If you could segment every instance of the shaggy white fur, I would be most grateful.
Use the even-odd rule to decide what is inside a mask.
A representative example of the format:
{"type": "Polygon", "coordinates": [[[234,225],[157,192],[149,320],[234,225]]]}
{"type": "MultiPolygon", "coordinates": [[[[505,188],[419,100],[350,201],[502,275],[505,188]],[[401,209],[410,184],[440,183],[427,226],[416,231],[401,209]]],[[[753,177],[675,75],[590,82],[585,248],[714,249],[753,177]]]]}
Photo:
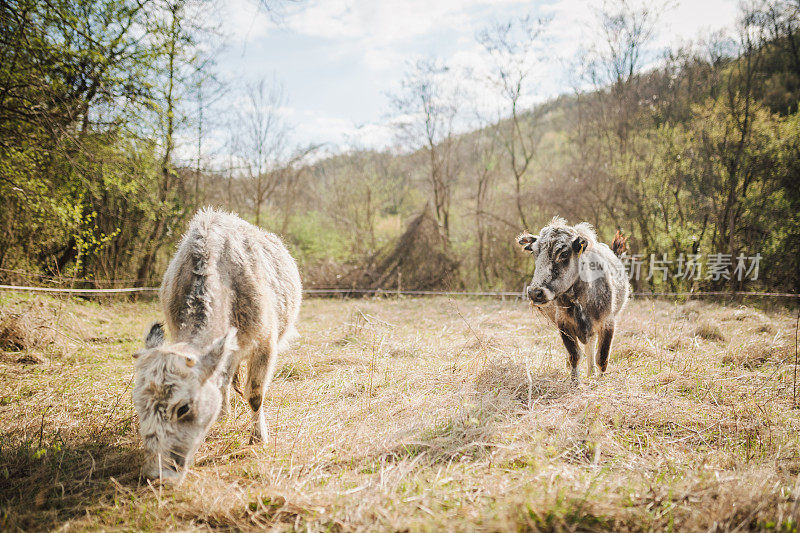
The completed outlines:
{"type": "Polygon", "coordinates": [[[149,454],[143,472],[150,477],[179,477],[191,463],[194,454],[217,417],[228,410],[230,384],[242,360],[246,360],[248,373],[245,385],[245,396],[253,411],[252,441],[265,440],[267,431],[262,403],[265,392],[272,378],[277,354],[298,335],[295,328],[302,296],[302,286],[296,264],[279,238],[230,214],[208,208],[197,212],[165,273],[160,294],[168,328],[175,343],[166,344],[161,324],[154,325],[147,336],[144,350],[137,354],[136,375],[133,397],[140,423],[140,435],[149,454]]]}

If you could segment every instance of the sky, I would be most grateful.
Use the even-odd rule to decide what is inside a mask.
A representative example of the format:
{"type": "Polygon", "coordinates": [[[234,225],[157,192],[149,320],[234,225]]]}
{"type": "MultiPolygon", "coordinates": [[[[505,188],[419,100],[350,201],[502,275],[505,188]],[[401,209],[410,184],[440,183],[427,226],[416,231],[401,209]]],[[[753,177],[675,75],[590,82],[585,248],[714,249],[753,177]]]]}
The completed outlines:
{"type": "MultiPolygon", "coordinates": [[[[570,65],[579,49],[591,46],[593,11],[603,0],[298,0],[279,5],[279,16],[270,16],[252,0],[222,0],[219,17],[227,43],[217,57],[221,76],[231,82],[231,90],[222,103],[234,112],[244,99],[243,88],[262,79],[280,84],[283,96],[280,113],[289,126],[292,145],[323,144],[326,154],[357,148],[387,149],[397,141],[392,122],[390,96],[398,91],[408,66],[418,58],[437,58],[462,73],[466,68],[479,73],[486,68],[486,57],[475,35],[492,22],[501,22],[529,14],[552,19],[537,55],[536,79],[532,79],[526,99],[527,106],[571,91],[570,65]]],[[[650,52],[656,58],[659,50],[680,45],[733,25],[737,14],[737,0],[675,0],[663,14],[650,52]]],[[[496,89],[470,81],[473,102],[491,110],[500,101],[496,89]]]]}

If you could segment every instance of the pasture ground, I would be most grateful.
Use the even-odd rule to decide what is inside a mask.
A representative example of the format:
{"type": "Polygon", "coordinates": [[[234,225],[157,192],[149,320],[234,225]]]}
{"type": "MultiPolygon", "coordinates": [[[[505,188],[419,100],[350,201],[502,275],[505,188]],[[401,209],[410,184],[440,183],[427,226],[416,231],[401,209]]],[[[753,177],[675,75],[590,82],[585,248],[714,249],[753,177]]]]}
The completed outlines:
{"type": "Polygon", "coordinates": [[[795,354],[795,312],[693,302],[682,304],[644,300],[631,302],[619,327],[607,375],[585,379],[586,365],[581,362],[582,385],[570,387],[564,350],[554,328],[520,301],[449,299],[306,300],[300,321],[301,340],[279,360],[276,378],[268,394],[270,437],[266,445],[248,446],[249,412],[238,397],[231,417],[216,424],[184,483],[176,488],[139,480],[140,452],[131,398],[132,358],[148,325],[160,316],[156,302],[101,303],[4,293],[0,300],[0,530],[191,530],[195,529],[356,530],[758,530],[796,531],[800,512],[800,410],[792,409],[795,354]]]}

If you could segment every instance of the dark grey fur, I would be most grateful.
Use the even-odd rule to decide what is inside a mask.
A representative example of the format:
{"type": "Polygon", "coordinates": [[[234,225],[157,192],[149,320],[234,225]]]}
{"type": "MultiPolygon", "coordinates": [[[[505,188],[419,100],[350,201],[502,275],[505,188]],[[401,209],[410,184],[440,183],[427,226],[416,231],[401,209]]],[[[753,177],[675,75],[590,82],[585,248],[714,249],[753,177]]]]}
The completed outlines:
{"type": "MultiPolygon", "coordinates": [[[[579,379],[578,363],[583,354],[580,343],[585,344],[590,351],[599,335],[599,341],[596,351],[596,361],[602,373],[606,370],[617,318],[627,302],[629,291],[629,285],[625,270],[620,260],[607,245],[598,242],[593,228],[587,222],[569,227],[562,218],[556,217],[535,236],[525,233],[517,237],[517,241],[524,249],[531,252],[536,262],[534,276],[526,292],[533,305],[543,313],[557,326],[567,351],[572,378],[576,383],[579,379]]],[[[594,360],[590,355],[587,359],[587,371],[590,376],[594,371],[594,360]]]]}

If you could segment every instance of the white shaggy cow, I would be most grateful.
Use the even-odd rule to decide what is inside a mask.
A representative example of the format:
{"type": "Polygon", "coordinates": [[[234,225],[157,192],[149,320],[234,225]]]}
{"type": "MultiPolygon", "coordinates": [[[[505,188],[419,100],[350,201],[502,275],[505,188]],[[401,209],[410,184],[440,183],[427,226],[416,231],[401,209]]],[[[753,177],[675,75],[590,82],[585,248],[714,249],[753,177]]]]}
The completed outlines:
{"type": "Polygon", "coordinates": [[[595,340],[599,336],[596,359],[601,372],[605,373],[617,318],[628,300],[629,284],[625,270],[618,256],[625,250],[625,240],[618,231],[611,247],[598,242],[594,229],[586,222],[571,227],[561,217],[556,217],[535,236],[525,232],[517,237],[517,243],[535,257],[535,271],[531,282],[526,291],[532,305],[541,310],[558,328],[569,357],[572,380],[577,383],[579,379],[577,364],[583,355],[579,341],[586,345],[587,374],[593,374],[595,361],[592,356],[595,340]]]}
{"type": "Polygon", "coordinates": [[[142,472],[150,478],[179,478],[189,468],[195,453],[220,413],[228,411],[230,385],[242,360],[247,360],[248,375],[245,384],[245,395],[252,409],[253,427],[251,442],[265,440],[267,430],[262,401],[275,367],[276,356],[296,335],[295,327],[302,296],[301,280],[296,264],[279,238],[244,221],[234,215],[208,208],[195,214],[164,276],[159,295],[173,343],[165,343],[162,324],[154,324],[145,338],[145,349],[136,354],[133,400],[139,419],[140,433],[148,455],[142,472]]]}

